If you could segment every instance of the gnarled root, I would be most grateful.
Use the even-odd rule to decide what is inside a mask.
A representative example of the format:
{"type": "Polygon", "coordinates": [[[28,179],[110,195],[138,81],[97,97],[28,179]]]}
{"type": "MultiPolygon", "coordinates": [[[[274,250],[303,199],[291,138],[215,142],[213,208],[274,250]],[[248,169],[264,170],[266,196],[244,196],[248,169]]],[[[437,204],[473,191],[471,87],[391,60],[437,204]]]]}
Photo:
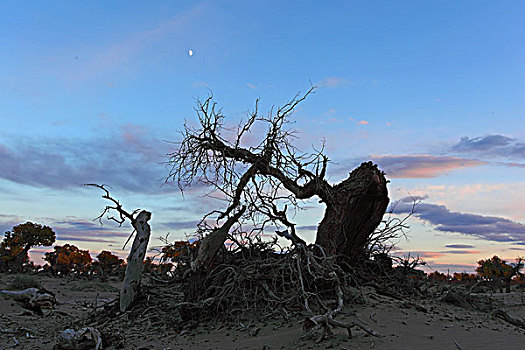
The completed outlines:
{"type": "Polygon", "coordinates": [[[361,322],[357,321],[353,321],[348,323],[336,320],[333,318],[342,310],[343,304],[343,292],[339,285],[336,286],[337,300],[337,308],[325,314],[308,317],[305,318],[303,328],[305,330],[305,334],[301,338],[303,339],[311,337],[314,333],[320,329],[324,330],[322,333],[316,340],[316,342],[320,342],[327,336],[332,336],[333,334],[332,328],[337,327],[346,328],[350,339],[353,338],[351,330],[352,327],[356,326],[362,329],[369,334],[373,336],[379,337],[379,334],[369,328],[361,322]]]}

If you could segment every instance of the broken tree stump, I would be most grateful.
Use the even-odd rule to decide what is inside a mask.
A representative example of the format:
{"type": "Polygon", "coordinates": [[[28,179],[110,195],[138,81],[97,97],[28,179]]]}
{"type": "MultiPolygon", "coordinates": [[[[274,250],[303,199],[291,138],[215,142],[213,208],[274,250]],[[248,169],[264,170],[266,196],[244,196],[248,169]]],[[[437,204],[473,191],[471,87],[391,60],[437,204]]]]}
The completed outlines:
{"type": "Polygon", "coordinates": [[[123,312],[127,311],[134,301],[139,291],[142,272],[148,244],[151,233],[151,229],[148,222],[151,218],[151,213],[147,211],[143,210],[132,220],[132,225],[136,231],[136,235],[129,255],[127,259],[127,263],[124,281],[122,285],[120,296],[120,311],[123,312]]]}

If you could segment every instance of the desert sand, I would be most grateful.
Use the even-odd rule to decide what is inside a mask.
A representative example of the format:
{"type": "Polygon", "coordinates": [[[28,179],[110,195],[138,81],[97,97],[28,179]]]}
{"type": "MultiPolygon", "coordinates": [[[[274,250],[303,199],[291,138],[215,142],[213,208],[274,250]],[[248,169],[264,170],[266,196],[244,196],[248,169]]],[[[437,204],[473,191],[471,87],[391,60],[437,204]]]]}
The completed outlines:
{"type": "MultiPolygon", "coordinates": [[[[347,305],[337,319],[343,321],[359,320],[378,333],[378,337],[371,336],[356,326],[352,331],[354,337],[350,340],[345,329],[339,328],[334,330],[334,335],[318,343],[313,339],[300,339],[304,333],[300,316],[291,314],[288,320],[283,317],[272,317],[259,322],[232,324],[200,324],[188,327],[180,323],[176,310],[171,311],[160,302],[145,301],[142,308],[124,315],[114,315],[94,316],[94,308],[115,299],[121,282],[113,278],[105,282],[80,278],[37,276],[44,288],[56,294],[57,304],[51,314],[44,317],[27,310],[12,300],[0,297],[0,349],[54,349],[56,335],[67,328],[79,328],[89,325],[97,326],[103,337],[104,349],[327,349],[479,349],[525,349],[525,331],[487,313],[448,304],[438,299],[409,298],[402,300],[379,294],[369,287],[362,289],[364,304],[347,305]]],[[[492,294],[499,306],[515,317],[525,317],[525,297],[521,291],[508,294],[492,294]]],[[[0,274],[0,289],[6,289],[15,275],[0,274]]],[[[166,293],[154,292],[148,298],[170,299],[166,293]]],[[[146,287],[154,291],[157,285],[151,284],[146,287]]]]}

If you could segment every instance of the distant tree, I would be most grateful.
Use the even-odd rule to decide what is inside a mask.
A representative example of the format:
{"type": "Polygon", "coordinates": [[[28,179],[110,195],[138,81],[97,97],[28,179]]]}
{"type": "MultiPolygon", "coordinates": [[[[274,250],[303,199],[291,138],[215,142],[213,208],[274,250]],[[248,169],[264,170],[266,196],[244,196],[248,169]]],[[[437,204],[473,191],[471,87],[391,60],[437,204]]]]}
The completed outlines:
{"type": "Polygon", "coordinates": [[[118,269],[125,266],[124,260],[120,258],[116,255],[109,251],[103,250],[97,256],[97,261],[93,262],[93,267],[101,271],[105,275],[111,274],[118,269]]]}
{"type": "Polygon", "coordinates": [[[12,230],[6,232],[3,240],[0,244],[0,271],[20,271],[29,261],[28,251],[35,246],[50,246],[54,243],[56,238],[55,233],[50,227],[30,222],[28,222],[15,226],[12,230]]]}
{"type": "Polygon", "coordinates": [[[171,271],[174,266],[174,265],[175,264],[171,263],[162,262],[162,260],[158,263],[155,262],[154,258],[150,257],[146,257],[144,261],[144,271],[148,273],[162,277],[166,277],[169,272],[171,271]]]}
{"type": "Polygon", "coordinates": [[[495,255],[492,258],[478,261],[478,266],[475,271],[484,279],[490,282],[495,286],[499,285],[500,291],[503,292],[502,286],[505,285],[506,293],[510,292],[510,284],[513,277],[521,274],[520,270],[524,267],[523,258],[517,258],[515,263],[509,264],[504,260],[495,255]]]}
{"type": "Polygon", "coordinates": [[[48,262],[53,273],[59,273],[68,274],[71,272],[75,271],[83,274],[91,264],[92,260],[88,250],[82,250],[73,245],[66,244],[63,246],[55,246],[53,252],[45,253],[44,260],[48,262]]]}
{"type": "Polygon", "coordinates": [[[465,283],[477,282],[480,278],[481,277],[477,274],[471,273],[462,272],[460,273],[454,273],[453,276],[453,280],[460,282],[467,282],[465,283]]]}
{"type": "Polygon", "coordinates": [[[439,271],[435,271],[433,272],[428,274],[427,277],[428,279],[436,281],[446,281],[448,280],[448,276],[446,274],[438,272],[439,271]]]}

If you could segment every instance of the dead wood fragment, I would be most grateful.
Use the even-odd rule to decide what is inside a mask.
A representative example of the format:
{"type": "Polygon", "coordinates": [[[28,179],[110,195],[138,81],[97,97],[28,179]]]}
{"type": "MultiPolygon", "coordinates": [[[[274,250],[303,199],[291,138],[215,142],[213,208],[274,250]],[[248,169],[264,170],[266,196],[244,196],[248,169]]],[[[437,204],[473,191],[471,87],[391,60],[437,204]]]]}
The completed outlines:
{"type": "Polygon", "coordinates": [[[151,233],[151,229],[148,222],[151,217],[151,213],[147,211],[143,210],[132,221],[132,225],[137,232],[129,255],[128,254],[125,278],[121,289],[120,302],[120,311],[122,312],[127,311],[133,302],[134,302],[139,291],[144,261],[151,233]]]}
{"type": "Polygon", "coordinates": [[[73,329],[67,329],[61,332],[56,338],[55,350],[85,350],[89,349],[102,350],[102,338],[100,332],[96,328],[90,327],[86,327],[77,331],[73,329]]]}
{"type": "Polygon", "coordinates": [[[30,310],[34,311],[40,315],[46,316],[50,314],[56,302],[55,296],[50,292],[43,289],[32,288],[28,288],[21,291],[14,291],[4,290],[0,291],[1,294],[7,297],[16,301],[23,307],[30,310]]]}
{"type": "Polygon", "coordinates": [[[520,328],[525,329],[525,321],[521,319],[519,319],[509,315],[507,312],[501,309],[497,309],[492,312],[492,316],[495,317],[499,318],[511,324],[520,328]]]}

